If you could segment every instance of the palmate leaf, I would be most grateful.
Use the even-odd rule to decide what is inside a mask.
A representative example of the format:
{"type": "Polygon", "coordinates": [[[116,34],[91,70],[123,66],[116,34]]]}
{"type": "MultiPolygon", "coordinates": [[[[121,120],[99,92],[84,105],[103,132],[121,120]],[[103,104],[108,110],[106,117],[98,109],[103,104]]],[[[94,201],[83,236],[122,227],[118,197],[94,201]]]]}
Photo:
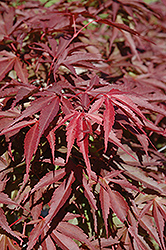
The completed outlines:
{"type": "MultiPolygon", "coordinates": [[[[28,245],[28,250],[40,248],[47,249],[99,249],[136,250],[160,248],[164,250],[165,236],[164,228],[166,216],[164,157],[161,152],[157,152],[150,146],[162,147],[165,127],[165,75],[166,71],[164,38],[166,15],[161,1],[147,6],[142,0],[60,1],[48,8],[39,1],[30,0],[18,5],[11,0],[0,3],[0,77],[1,81],[0,102],[0,157],[2,164],[0,176],[2,193],[0,200],[4,205],[4,216],[11,225],[13,216],[18,219],[11,228],[21,232],[25,233],[25,241],[28,245]],[[29,212],[13,202],[9,197],[16,197],[17,203],[25,205],[29,212]],[[144,34],[159,46],[152,44],[140,36],[144,34]],[[24,157],[26,162],[26,175],[21,175],[25,165],[24,157]],[[47,213],[45,219],[40,219],[40,215],[47,213]],[[78,226],[69,224],[68,219],[75,219],[71,222],[78,226]],[[133,161],[135,154],[139,161],[133,161]],[[32,168],[28,176],[31,161],[32,168]],[[76,70],[81,67],[82,72],[76,70]],[[9,158],[4,162],[5,156],[9,158]],[[16,111],[14,115],[13,107],[16,111]],[[24,151],[20,145],[24,146],[24,151]]],[[[3,234],[2,241],[0,236],[0,248],[15,249],[14,244],[3,234]]],[[[21,248],[26,248],[23,243],[21,248]]]]}
{"type": "Polygon", "coordinates": [[[55,190],[51,200],[50,202],[51,204],[50,208],[49,213],[45,218],[45,219],[40,220],[39,222],[32,231],[29,238],[28,246],[27,250],[31,250],[32,248],[36,243],[39,237],[44,231],[45,229],[49,230],[48,226],[51,221],[53,218],[57,213],[61,207],[65,204],[66,201],[69,197],[71,193],[71,186],[74,181],[74,177],[73,172],[72,172],[69,177],[67,184],[65,179],[60,186],[55,190]]]}
{"type": "Polygon", "coordinates": [[[75,225],[71,224],[67,222],[60,222],[56,229],[59,232],[65,236],[70,237],[72,239],[74,239],[84,244],[90,249],[95,250],[95,247],[94,247],[92,242],[88,239],[88,236],[84,233],[82,229],[75,225]]]}
{"type": "Polygon", "coordinates": [[[89,149],[88,151],[89,142],[88,138],[92,131],[91,121],[93,122],[97,122],[98,124],[102,124],[102,119],[101,117],[91,113],[77,112],[79,111],[73,111],[73,113],[65,116],[65,117],[55,128],[55,130],[60,126],[64,124],[67,120],[71,120],[67,127],[67,133],[66,131],[67,139],[67,149],[68,147],[67,158],[66,160],[67,162],[70,155],[71,150],[75,140],[76,140],[77,144],[79,147],[84,159],[89,177],[90,177],[91,173],[91,168],[89,159],[88,155],[89,149]]]}
{"type": "MultiPolygon", "coordinates": [[[[123,197],[120,193],[116,191],[111,189],[104,178],[101,181],[101,187],[100,192],[102,192],[102,194],[100,194],[100,199],[101,203],[102,212],[104,219],[105,225],[107,220],[109,209],[110,207],[120,220],[120,221],[124,222],[126,219],[128,213],[129,207],[127,203],[123,197]],[[101,195],[104,193],[105,198],[107,198],[108,199],[104,199],[101,195]]],[[[107,229],[107,226],[106,227],[107,229]]]]}
{"type": "Polygon", "coordinates": [[[28,84],[28,77],[29,75],[27,70],[25,66],[22,66],[22,64],[19,59],[20,58],[16,57],[14,65],[14,69],[16,72],[19,79],[20,77],[20,79],[23,83],[28,84]]]}
{"type": "MultiPolygon", "coordinates": [[[[26,160],[26,172],[28,175],[30,162],[31,160],[33,155],[36,151],[41,137],[45,130],[56,115],[59,109],[59,100],[56,96],[48,100],[50,101],[45,102],[45,97],[44,100],[44,104],[46,105],[44,108],[44,105],[41,107],[34,108],[36,112],[39,108],[43,108],[40,115],[39,120],[35,124],[28,132],[25,137],[24,143],[24,147],[26,160]]],[[[32,111],[32,107],[31,107],[29,112],[31,113],[32,111]]]]}
{"type": "Polygon", "coordinates": [[[124,169],[126,170],[126,174],[130,177],[135,179],[136,180],[141,182],[144,186],[153,190],[155,190],[160,193],[163,194],[165,193],[163,189],[160,186],[157,181],[156,181],[152,178],[148,176],[147,176],[146,172],[145,172],[141,169],[135,166],[135,167],[127,165],[124,165],[124,169]]]}
{"type": "Polygon", "coordinates": [[[20,60],[16,55],[11,52],[8,52],[4,50],[0,52],[0,56],[3,56],[1,57],[0,58],[0,69],[1,71],[0,76],[0,80],[2,80],[5,76],[13,67],[14,65],[14,70],[15,70],[17,75],[23,83],[28,84],[28,74],[27,70],[25,66],[22,66],[22,64],[20,60]]]}
{"type": "Polygon", "coordinates": [[[4,78],[7,73],[13,68],[15,61],[16,57],[13,53],[9,52],[8,53],[5,49],[5,51],[1,51],[0,54],[0,56],[4,56],[2,57],[0,57],[0,81],[4,78]]]}
{"type": "MultiPolygon", "coordinates": [[[[57,105],[57,98],[54,94],[53,96],[51,95],[52,96],[47,96],[41,97],[30,103],[32,104],[26,108],[20,116],[14,120],[14,121],[11,125],[11,126],[17,122],[23,120],[23,119],[33,115],[40,111],[49,105],[49,103],[55,102],[57,105]]],[[[49,115],[49,113],[47,114],[42,114],[45,115],[47,118],[47,115],[49,115]]]]}
{"type": "Polygon", "coordinates": [[[162,250],[162,243],[160,243],[160,240],[156,230],[154,226],[153,227],[153,222],[151,217],[146,215],[139,221],[139,223],[149,234],[157,243],[160,247],[162,250]]]}
{"type": "MultiPolygon", "coordinates": [[[[93,104],[90,110],[89,109],[89,113],[97,112],[105,102],[105,109],[103,114],[103,118],[104,122],[103,124],[105,133],[104,138],[105,136],[105,153],[107,149],[108,140],[110,140],[114,138],[114,143],[116,140],[116,145],[121,143],[113,136],[112,126],[114,125],[115,113],[114,108],[112,104],[114,104],[119,108],[125,113],[127,114],[127,117],[130,117],[136,126],[141,130],[143,134],[139,134],[138,130],[136,134],[144,149],[147,154],[148,146],[148,138],[143,129],[144,124],[142,123],[141,119],[145,122],[143,123],[149,124],[149,127],[154,126],[156,126],[148,122],[146,118],[134,102],[127,96],[128,94],[124,92],[114,89],[112,89],[108,94],[104,95],[96,101],[93,104]]],[[[121,144],[121,149],[123,146],[123,151],[124,149],[123,144],[122,146],[121,144]]],[[[134,96],[133,99],[134,101],[134,96]]]]}

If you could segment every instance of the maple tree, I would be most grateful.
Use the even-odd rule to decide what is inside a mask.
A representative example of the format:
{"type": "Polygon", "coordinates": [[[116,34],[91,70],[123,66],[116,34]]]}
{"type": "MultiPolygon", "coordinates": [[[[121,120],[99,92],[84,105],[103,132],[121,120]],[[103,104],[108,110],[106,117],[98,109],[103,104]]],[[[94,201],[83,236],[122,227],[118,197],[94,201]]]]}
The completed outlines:
{"type": "Polygon", "coordinates": [[[166,4],[165,0],[147,4],[141,0],[68,1],[62,0],[48,7],[39,1],[27,0],[29,1],[9,1],[0,3],[0,132],[0,240],[0,249],[44,249],[60,249],[64,250],[91,249],[133,250],[166,249],[166,177],[165,173],[166,99],[166,47],[165,40],[166,4]]]}

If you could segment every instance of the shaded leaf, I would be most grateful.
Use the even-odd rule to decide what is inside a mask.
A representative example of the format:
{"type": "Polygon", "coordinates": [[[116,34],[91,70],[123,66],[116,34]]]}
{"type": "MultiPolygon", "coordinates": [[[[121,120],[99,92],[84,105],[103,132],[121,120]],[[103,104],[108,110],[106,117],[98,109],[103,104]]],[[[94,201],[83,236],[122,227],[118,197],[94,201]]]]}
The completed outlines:
{"type": "Polygon", "coordinates": [[[59,231],[54,230],[51,234],[51,236],[53,239],[58,245],[60,247],[64,250],[71,250],[69,249],[77,250],[79,249],[78,245],[69,237],[65,235],[58,232],[59,231]]]}
{"type": "Polygon", "coordinates": [[[31,126],[31,128],[27,133],[25,137],[24,144],[24,148],[26,160],[26,174],[28,174],[30,165],[30,162],[34,153],[36,152],[40,139],[39,134],[39,125],[38,120],[32,128],[31,126]]]}
{"type": "Polygon", "coordinates": [[[42,233],[43,229],[44,230],[45,225],[45,221],[43,218],[34,228],[31,232],[29,238],[27,250],[31,250],[36,243],[39,237],[42,233]]]}
{"type": "Polygon", "coordinates": [[[12,230],[8,224],[6,217],[2,208],[0,208],[0,226],[7,232],[14,237],[21,241],[23,240],[12,230]]]}
{"type": "Polygon", "coordinates": [[[37,190],[52,184],[55,183],[64,177],[65,173],[66,175],[65,169],[58,169],[60,170],[51,171],[48,173],[42,178],[40,180],[33,188],[31,191],[31,193],[36,192],[34,191],[38,191],[37,190]]]}
{"type": "Polygon", "coordinates": [[[120,220],[123,222],[126,220],[126,217],[128,213],[129,208],[127,203],[123,197],[119,192],[112,190],[108,186],[108,191],[107,191],[109,195],[110,199],[110,206],[111,208],[120,220]]]}
{"type": "Polygon", "coordinates": [[[95,198],[92,192],[90,185],[84,175],[83,176],[83,181],[82,179],[83,183],[85,197],[88,199],[90,205],[91,205],[94,210],[98,210],[97,209],[95,198]]]}
{"type": "Polygon", "coordinates": [[[69,197],[71,193],[72,189],[71,186],[75,179],[74,176],[73,172],[71,172],[71,173],[67,182],[67,184],[65,179],[60,185],[54,192],[51,200],[50,203],[51,204],[48,216],[46,218],[46,224],[50,222],[60,209],[65,203],[69,197]]]}
{"type": "Polygon", "coordinates": [[[66,235],[66,236],[79,241],[82,243],[83,243],[89,248],[93,250],[93,249],[95,250],[95,248],[94,248],[92,243],[88,238],[88,236],[84,233],[82,229],[75,225],[71,224],[67,222],[60,222],[59,225],[58,225],[56,230],[64,235],[66,235]]]}
{"type": "Polygon", "coordinates": [[[109,213],[110,207],[110,197],[108,192],[101,186],[100,189],[100,196],[99,194],[100,201],[102,212],[103,217],[106,231],[107,236],[108,238],[108,230],[107,221],[109,213]]]}

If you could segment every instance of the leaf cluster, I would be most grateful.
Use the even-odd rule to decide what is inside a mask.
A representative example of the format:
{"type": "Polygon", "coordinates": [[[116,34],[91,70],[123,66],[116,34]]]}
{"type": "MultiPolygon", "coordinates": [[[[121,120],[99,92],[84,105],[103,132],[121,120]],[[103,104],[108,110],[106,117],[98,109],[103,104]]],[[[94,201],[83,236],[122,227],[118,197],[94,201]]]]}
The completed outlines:
{"type": "Polygon", "coordinates": [[[157,2],[148,5],[141,0],[68,1],[63,0],[48,7],[39,1],[27,0],[29,1],[19,1],[19,5],[11,1],[0,3],[0,150],[0,249],[50,249],[75,250],[82,249],[143,250],[166,250],[166,201],[165,148],[164,139],[166,135],[166,46],[165,41],[166,5],[165,1],[157,2]]]}

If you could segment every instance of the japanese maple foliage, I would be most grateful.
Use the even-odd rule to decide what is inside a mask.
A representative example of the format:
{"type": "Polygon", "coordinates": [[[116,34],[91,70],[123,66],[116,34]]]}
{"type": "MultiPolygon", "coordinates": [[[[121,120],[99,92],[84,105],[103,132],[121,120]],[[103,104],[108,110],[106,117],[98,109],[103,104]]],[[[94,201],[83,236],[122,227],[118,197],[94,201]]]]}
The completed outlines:
{"type": "Polygon", "coordinates": [[[166,250],[166,177],[165,172],[166,100],[166,4],[165,0],[148,5],[141,0],[68,1],[63,0],[51,5],[44,4],[39,1],[27,0],[29,1],[8,1],[0,3],[0,148],[0,229],[0,249],[39,249],[48,250],[52,249],[73,250],[81,249],[144,250],[166,250]]]}

